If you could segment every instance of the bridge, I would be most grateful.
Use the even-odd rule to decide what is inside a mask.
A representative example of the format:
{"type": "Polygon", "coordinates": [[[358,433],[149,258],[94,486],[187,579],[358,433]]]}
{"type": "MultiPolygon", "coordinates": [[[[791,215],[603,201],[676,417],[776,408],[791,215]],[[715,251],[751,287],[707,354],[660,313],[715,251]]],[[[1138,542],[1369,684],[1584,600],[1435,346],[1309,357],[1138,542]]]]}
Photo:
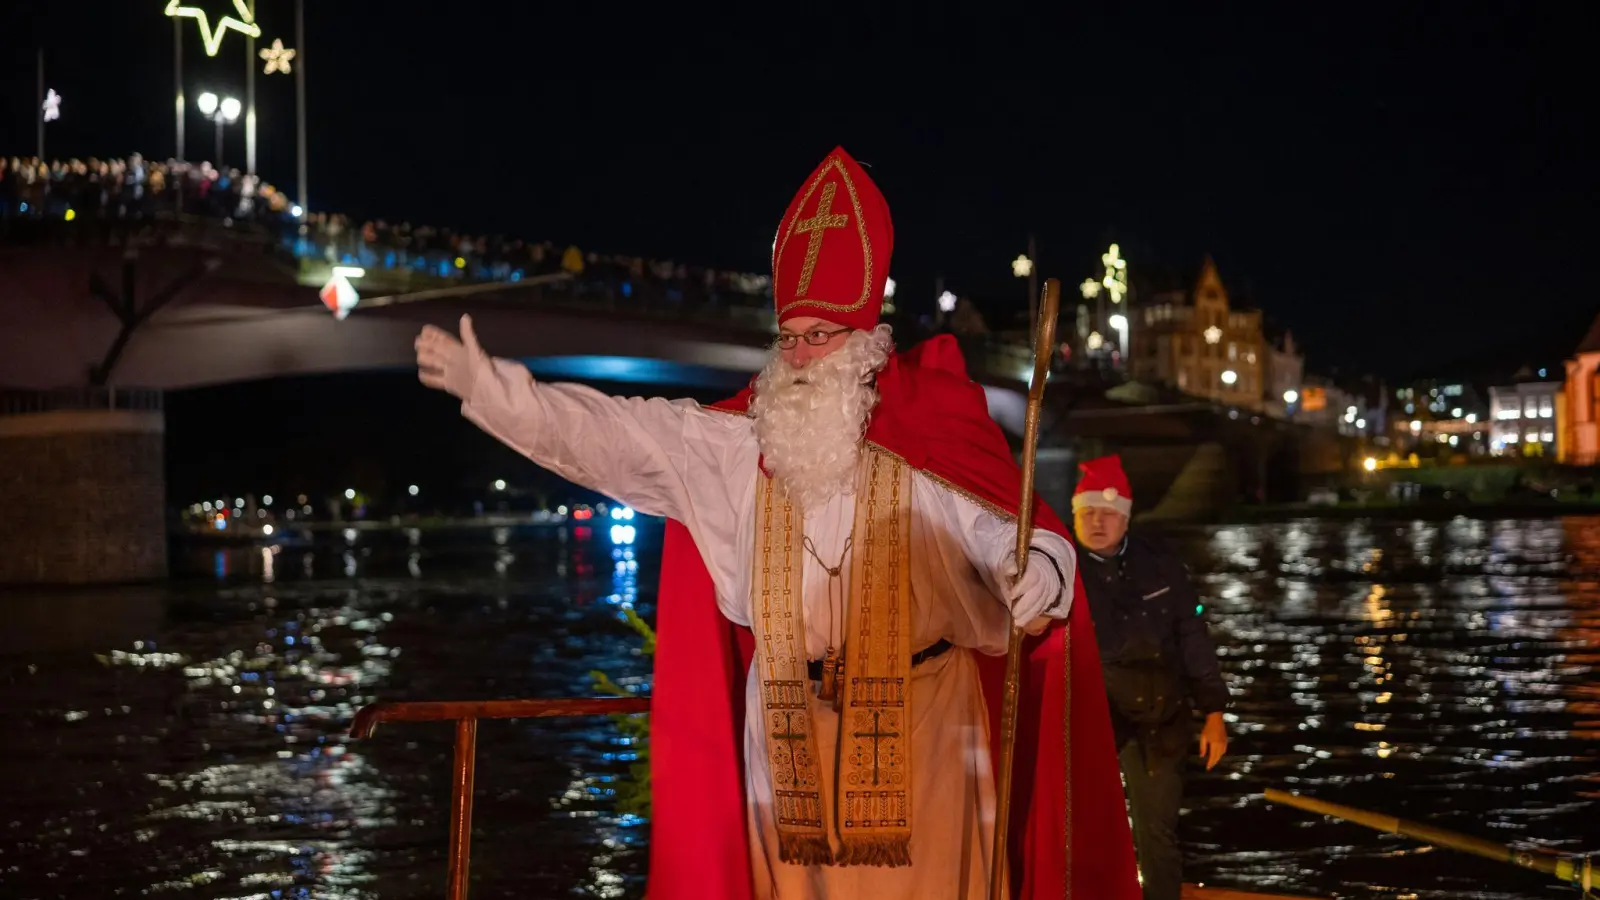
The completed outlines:
{"type": "MultiPolygon", "coordinates": [[[[582,272],[549,263],[539,269],[454,256],[450,249],[408,254],[352,238],[330,239],[291,221],[231,223],[209,216],[173,214],[140,219],[7,218],[0,234],[0,390],[0,505],[27,512],[0,526],[0,540],[14,549],[0,563],[0,582],[161,578],[166,569],[161,392],[275,377],[406,368],[414,365],[413,338],[425,323],[453,329],[461,313],[471,313],[490,352],[524,360],[539,377],[736,390],[763,364],[775,325],[769,292],[739,289],[761,283],[753,276],[717,279],[657,278],[592,256],[582,272]],[[346,318],[335,318],[317,296],[336,266],[357,270],[362,303],[346,318]]],[[[1283,428],[1230,421],[1209,405],[1183,401],[1141,407],[1104,401],[1104,385],[1073,387],[1063,369],[1041,441],[1040,489],[1064,507],[1079,455],[1113,449],[1128,453],[1137,491],[1164,495],[1186,470],[1212,495],[1240,479],[1266,481],[1266,465],[1221,452],[1217,441],[1284,452],[1283,428]]],[[[962,342],[974,378],[986,387],[993,416],[1009,432],[1019,436],[1031,353],[1021,343],[985,339],[962,342]]],[[[917,322],[891,316],[900,340],[920,338],[917,322]]]]}

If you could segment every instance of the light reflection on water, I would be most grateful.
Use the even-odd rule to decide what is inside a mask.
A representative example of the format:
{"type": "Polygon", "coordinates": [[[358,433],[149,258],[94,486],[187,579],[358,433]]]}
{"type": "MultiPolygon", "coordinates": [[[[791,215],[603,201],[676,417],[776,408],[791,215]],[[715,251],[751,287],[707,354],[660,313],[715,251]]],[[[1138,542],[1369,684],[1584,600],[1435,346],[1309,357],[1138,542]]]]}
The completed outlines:
{"type": "Polygon", "coordinates": [[[1270,785],[1494,839],[1565,852],[1600,849],[1596,798],[1600,700],[1600,520],[1482,521],[1459,519],[1446,523],[1314,522],[1209,529],[1173,536],[1202,581],[1236,702],[1232,760],[1195,782],[1184,834],[1191,843],[1191,877],[1262,888],[1362,896],[1493,897],[1564,895],[1537,876],[1264,803],[1254,796],[1270,785]]]}
{"type": "MultiPolygon", "coordinates": [[[[19,717],[2,752],[9,781],[0,826],[0,897],[182,896],[345,899],[443,896],[451,746],[450,726],[386,725],[374,741],[353,742],[345,735],[354,710],[381,697],[390,700],[576,695],[590,692],[589,670],[600,667],[625,683],[649,680],[634,635],[618,621],[621,606],[641,603],[635,547],[554,530],[434,533],[335,532],[313,546],[187,549],[182,570],[199,574],[163,587],[5,595],[9,624],[0,640],[0,705],[19,717]]],[[[573,892],[616,898],[641,884],[643,822],[614,814],[609,785],[633,756],[607,720],[579,720],[567,727],[521,722],[486,722],[480,731],[473,896],[555,896],[573,892]]],[[[654,570],[651,545],[639,550],[654,570]]]]}
{"type": "MultiPolygon", "coordinates": [[[[0,632],[0,704],[15,717],[3,752],[8,781],[0,841],[0,896],[173,896],[355,900],[442,896],[451,745],[449,726],[386,725],[371,742],[344,736],[354,709],[377,698],[399,700],[588,694],[591,668],[642,686],[650,674],[620,610],[652,610],[659,527],[639,522],[640,545],[617,545],[604,528],[348,531],[274,549],[193,547],[183,553],[185,578],[165,587],[4,595],[9,627],[0,632]]],[[[1452,897],[1560,896],[1537,876],[1261,803],[1259,791],[1273,785],[1503,840],[1569,852],[1600,845],[1595,819],[1600,701],[1600,519],[1512,522],[1306,522],[1182,531],[1170,537],[1191,563],[1212,616],[1236,702],[1229,759],[1194,782],[1185,827],[1192,880],[1321,895],[1452,897]]],[[[645,823],[615,813],[614,786],[636,755],[607,720],[486,723],[480,732],[473,863],[473,897],[637,896],[643,882],[645,823]]]]}

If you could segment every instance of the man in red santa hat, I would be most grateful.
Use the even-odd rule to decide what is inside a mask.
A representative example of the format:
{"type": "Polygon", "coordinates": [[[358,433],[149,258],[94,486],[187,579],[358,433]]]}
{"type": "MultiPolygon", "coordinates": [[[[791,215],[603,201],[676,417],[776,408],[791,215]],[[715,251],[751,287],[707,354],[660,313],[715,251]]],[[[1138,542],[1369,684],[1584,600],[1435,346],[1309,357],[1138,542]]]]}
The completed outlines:
{"type": "Polygon", "coordinates": [[[1203,612],[1181,559],[1160,544],[1128,531],[1133,499],[1119,456],[1108,456],[1083,462],[1073,499],[1074,528],[1082,548],[1082,582],[1094,622],[1131,813],[1145,900],[1180,900],[1182,885],[1182,860],[1177,834],[1185,768],[1195,739],[1194,710],[1205,716],[1199,735],[1199,753],[1209,770],[1224,756],[1228,741],[1223,715],[1229,698],[1203,612]]]}
{"type": "Polygon", "coordinates": [[[609,396],[576,384],[538,384],[521,364],[487,356],[463,317],[460,339],[430,326],[416,341],[422,381],[460,397],[464,415],[538,464],[644,512],[670,518],[664,551],[652,715],[651,900],[856,898],[936,900],[986,897],[996,810],[993,736],[1007,636],[1015,625],[1029,628],[1007,869],[1012,897],[1132,900],[1137,890],[1092,627],[1076,597],[1076,555],[1061,521],[1037,499],[1032,561],[1020,577],[1013,557],[1020,472],[949,338],[898,355],[879,316],[894,241],[887,204],[863,168],[837,148],[802,185],[780,224],[771,261],[780,332],[768,363],[745,392],[716,406],[609,396]]]}

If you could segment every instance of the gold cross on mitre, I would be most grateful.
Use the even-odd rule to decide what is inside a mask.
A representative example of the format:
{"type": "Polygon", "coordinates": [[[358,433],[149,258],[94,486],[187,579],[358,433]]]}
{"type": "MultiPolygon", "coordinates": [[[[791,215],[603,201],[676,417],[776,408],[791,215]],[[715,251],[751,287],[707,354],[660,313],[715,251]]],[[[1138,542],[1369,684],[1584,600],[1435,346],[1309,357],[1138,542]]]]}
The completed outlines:
{"type": "Polygon", "coordinates": [[[809,235],[806,255],[796,291],[802,298],[808,292],[826,229],[845,227],[849,221],[848,213],[832,214],[831,207],[837,191],[837,184],[829,183],[823,186],[816,213],[812,218],[797,220],[793,231],[809,235]]]}

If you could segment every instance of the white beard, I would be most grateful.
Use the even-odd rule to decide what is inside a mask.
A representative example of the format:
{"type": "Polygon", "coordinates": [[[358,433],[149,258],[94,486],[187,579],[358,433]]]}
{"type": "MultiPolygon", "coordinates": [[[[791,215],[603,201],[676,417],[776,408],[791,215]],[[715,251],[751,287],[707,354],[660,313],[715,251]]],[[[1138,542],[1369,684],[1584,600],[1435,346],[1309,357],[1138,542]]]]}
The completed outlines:
{"type": "Polygon", "coordinates": [[[871,412],[879,399],[872,378],[886,363],[893,347],[889,326],[881,324],[871,331],[856,331],[845,337],[845,346],[800,368],[791,367],[776,349],[756,381],[751,411],[755,419],[755,433],[767,468],[788,497],[806,511],[817,511],[833,497],[853,491],[862,438],[871,412]]]}

